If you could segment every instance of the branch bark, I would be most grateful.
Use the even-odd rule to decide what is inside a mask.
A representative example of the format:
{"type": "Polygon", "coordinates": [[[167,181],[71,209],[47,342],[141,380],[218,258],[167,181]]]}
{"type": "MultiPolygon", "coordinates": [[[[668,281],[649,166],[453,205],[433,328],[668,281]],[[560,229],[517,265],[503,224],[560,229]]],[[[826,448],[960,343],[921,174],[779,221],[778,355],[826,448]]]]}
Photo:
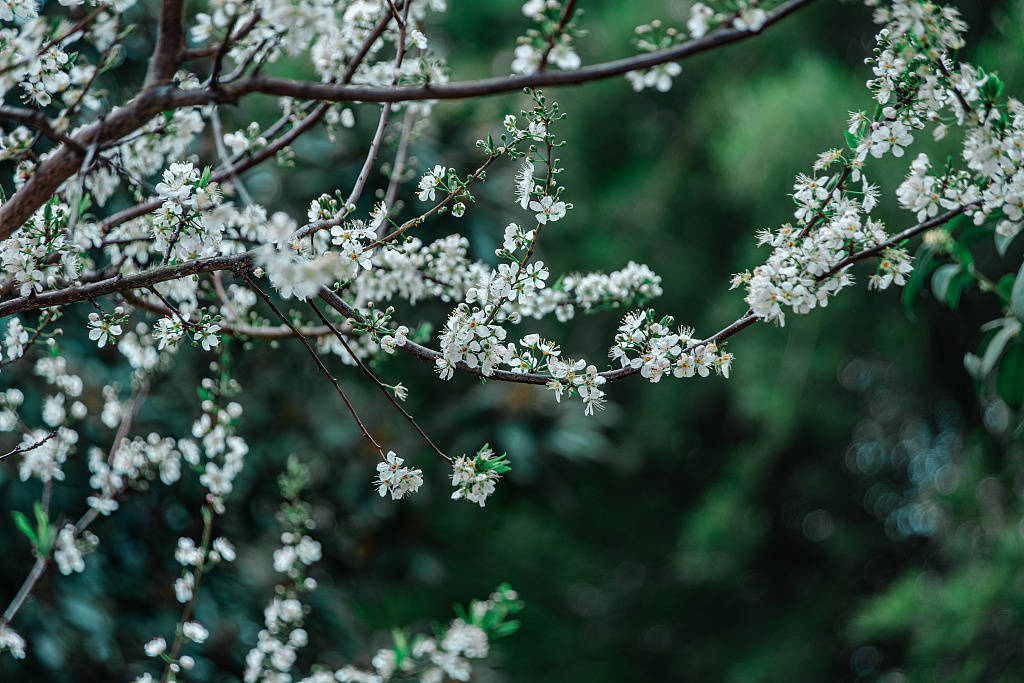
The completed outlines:
{"type": "Polygon", "coordinates": [[[542,72],[520,76],[506,76],[445,84],[391,87],[373,86],[351,86],[308,82],[263,75],[252,76],[224,89],[226,96],[236,99],[253,92],[304,99],[338,102],[394,102],[435,99],[462,99],[511,92],[529,88],[582,84],[588,82],[621,75],[634,70],[644,69],[679,60],[753,36],[815,0],[790,0],[768,14],[763,27],[757,31],[723,28],[715,31],[699,39],[691,40],[674,47],[654,52],[597,64],[572,71],[542,72]]]}

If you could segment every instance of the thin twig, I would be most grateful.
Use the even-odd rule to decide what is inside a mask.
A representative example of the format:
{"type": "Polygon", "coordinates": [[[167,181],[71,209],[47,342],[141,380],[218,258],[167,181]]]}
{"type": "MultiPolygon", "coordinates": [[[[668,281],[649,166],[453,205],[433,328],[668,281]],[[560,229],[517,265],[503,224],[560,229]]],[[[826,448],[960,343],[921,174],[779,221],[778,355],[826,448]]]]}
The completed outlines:
{"type": "Polygon", "coordinates": [[[52,431],[42,439],[28,446],[18,447],[4,454],[0,455],[0,461],[8,457],[25,453],[33,450],[43,445],[57,435],[57,431],[52,431]]]}
{"type": "Polygon", "coordinates": [[[380,381],[357,355],[349,345],[345,337],[321,311],[313,301],[309,301],[309,304],[324,324],[341,343],[358,366],[374,383],[396,409],[405,417],[433,451],[443,458],[450,461],[450,457],[440,450],[420,427],[415,420],[395,398],[390,390],[380,381]]]}
{"type": "Polygon", "coordinates": [[[377,450],[383,459],[385,453],[380,445],[369,432],[358,415],[354,407],[338,382],[303,335],[277,307],[272,301],[249,277],[246,273],[240,274],[253,290],[293,332],[298,338],[312,357],[320,370],[330,381],[350,412],[363,435],[377,450]]]}

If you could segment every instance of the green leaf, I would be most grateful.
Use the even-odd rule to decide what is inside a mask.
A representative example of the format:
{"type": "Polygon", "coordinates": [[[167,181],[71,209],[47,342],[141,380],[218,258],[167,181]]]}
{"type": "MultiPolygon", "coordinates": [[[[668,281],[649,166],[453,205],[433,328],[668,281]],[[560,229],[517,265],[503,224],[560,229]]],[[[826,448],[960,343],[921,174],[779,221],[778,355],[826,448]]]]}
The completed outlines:
{"type": "Polygon", "coordinates": [[[79,217],[83,216],[88,210],[92,205],[91,195],[87,194],[78,199],[78,213],[79,217]]]}
{"type": "Polygon", "coordinates": [[[520,626],[520,622],[517,620],[511,620],[496,626],[492,632],[495,637],[499,638],[508,636],[516,632],[520,626]]]}
{"type": "Polygon", "coordinates": [[[211,175],[211,167],[208,165],[204,167],[203,172],[198,185],[200,189],[207,187],[209,183],[211,175]]]}
{"type": "Polygon", "coordinates": [[[1005,301],[1011,298],[1014,285],[1016,281],[1016,276],[1013,274],[1006,274],[997,282],[997,293],[1001,299],[1005,301]]]}
{"type": "Polygon", "coordinates": [[[981,379],[985,376],[981,368],[981,358],[974,354],[969,352],[964,354],[963,364],[966,371],[973,377],[977,379],[981,379]]]}
{"type": "Polygon", "coordinates": [[[1000,364],[997,380],[997,392],[1013,409],[1018,410],[1024,405],[1024,344],[1013,344],[1006,352],[1000,364]]]}
{"type": "Polygon", "coordinates": [[[1010,296],[1010,312],[1019,320],[1024,321],[1024,277],[1021,276],[1024,271],[1024,264],[1022,264],[1017,274],[1010,296]]]}
{"type": "Polygon", "coordinates": [[[951,283],[946,293],[946,302],[950,309],[957,311],[962,292],[975,281],[970,272],[965,270],[958,275],[951,283]]]}
{"type": "Polygon", "coordinates": [[[997,98],[1003,91],[1004,85],[995,73],[989,73],[988,78],[982,87],[982,92],[991,99],[997,98]]]}
{"type": "Polygon", "coordinates": [[[1005,256],[1008,249],[1016,236],[1010,237],[1003,235],[998,232],[994,232],[994,238],[995,246],[997,251],[1000,256],[1005,256]]]}
{"type": "Polygon", "coordinates": [[[960,264],[945,264],[936,269],[932,277],[931,282],[932,290],[936,298],[941,301],[946,301],[954,310],[959,300],[960,292],[962,288],[962,284],[956,284],[961,281],[957,276],[963,272],[960,264]]]}
{"type": "Polygon", "coordinates": [[[470,624],[470,620],[465,610],[461,604],[455,603],[453,606],[453,610],[457,617],[470,624]]]}
{"type": "Polygon", "coordinates": [[[38,546],[38,538],[35,531],[24,514],[19,511],[13,511],[12,514],[16,526],[22,533],[26,535],[34,546],[38,546]]]}
{"type": "Polygon", "coordinates": [[[859,140],[857,136],[849,132],[849,130],[845,130],[844,135],[848,146],[850,150],[855,150],[859,144],[859,140]]]}
{"type": "Polygon", "coordinates": [[[993,336],[988,345],[978,367],[979,378],[985,377],[992,371],[1007,345],[1021,330],[1021,324],[1015,319],[1011,318],[1007,318],[999,331],[993,336]]]}
{"type": "Polygon", "coordinates": [[[411,655],[408,639],[402,630],[394,626],[391,631],[394,645],[394,651],[396,655],[396,663],[399,667],[404,660],[411,655]]]}

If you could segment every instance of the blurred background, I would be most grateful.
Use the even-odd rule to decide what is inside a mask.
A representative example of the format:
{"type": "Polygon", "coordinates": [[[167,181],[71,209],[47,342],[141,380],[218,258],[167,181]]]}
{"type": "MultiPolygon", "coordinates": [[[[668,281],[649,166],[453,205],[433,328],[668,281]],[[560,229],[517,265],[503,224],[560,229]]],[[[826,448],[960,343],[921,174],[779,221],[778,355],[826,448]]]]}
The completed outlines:
{"type": "MultiPolygon", "coordinates": [[[[452,618],[451,604],[486,595],[507,580],[526,602],[521,631],[497,645],[474,681],[1024,681],[1024,455],[1003,405],[978,393],[961,360],[980,343],[979,325],[1000,314],[995,299],[969,293],[954,313],[924,292],[906,306],[898,290],[872,294],[859,285],[807,317],[788,316],[785,328],[757,325],[732,338],[733,377],[610,384],[608,409],[587,419],[578,403],[558,405],[544,390],[459,377],[441,384],[429,366],[401,353],[376,366],[382,379],[410,386],[408,408],[448,453],[473,452],[485,441],[508,453],[514,467],[484,510],[449,499],[446,471],[352,368],[337,370],[377,439],[425,470],[427,483],[415,497],[397,502],[379,499],[370,487],[376,455],[367,449],[343,407],[297,343],[228,348],[246,412],[241,430],[252,448],[218,531],[240,546],[239,560],[206,576],[196,614],[212,631],[189,681],[233,681],[257,635],[275,581],[269,557],[278,544],[276,478],[293,452],[312,469],[311,501],[326,558],[316,567],[308,655],[324,664],[365,663],[395,625],[422,628],[452,618]]],[[[621,268],[629,259],[648,264],[665,279],[656,310],[709,335],[745,311],[741,293],[727,290],[729,275],[764,261],[753,232],[792,219],[791,180],[827,148],[842,146],[847,111],[873,108],[864,85],[874,30],[867,8],[821,0],[755,38],[687,60],[670,93],[634,93],[624,78],[547,91],[570,116],[560,125],[566,196],[577,208],[544,234],[539,255],[555,272],[621,268]]],[[[27,661],[0,658],[0,680],[115,681],[146,671],[143,642],[171,631],[180,611],[172,592],[175,538],[198,532],[201,491],[188,480],[129,497],[115,517],[94,524],[102,543],[80,576],[48,575],[13,626],[30,641],[27,661]]],[[[320,132],[297,143],[293,170],[263,165],[245,177],[255,200],[301,217],[313,192],[350,186],[377,120],[376,106],[354,106],[357,125],[332,142],[320,132]]],[[[455,1],[429,34],[459,80],[507,73],[516,37],[529,23],[513,0],[455,1]]],[[[437,163],[469,171],[480,159],[474,143],[527,103],[517,94],[440,105],[411,145],[416,173],[437,163]]],[[[1010,94],[1024,94],[1024,0],[959,3],[970,25],[966,59],[1000,72],[1010,94]]],[[[585,63],[631,54],[632,27],[656,18],[682,26],[690,2],[585,0],[579,51],[585,63]]],[[[506,223],[522,218],[511,198],[512,166],[493,171],[464,218],[431,221],[418,234],[426,240],[463,230],[479,258],[491,258],[506,223]]],[[[198,410],[195,387],[210,357],[185,351],[144,407],[134,433],[186,434],[198,410]]],[[[570,353],[603,363],[620,315],[608,312],[538,329],[570,353]]],[[[13,595],[32,562],[28,545],[9,520],[0,520],[0,597],[13,595]]],[[[118,355],[83,338],[62,342],[86,379],[105,382],[119,373],[118,355]]],[[[913,224],[913,215],[895,210],[893,191],[907,164],[874,162],[868,174],[886,190],[879,211],[893,232],[913,224]]],[[[13,462],[0,469],[0,495],[10,509],[30,510],[39,486],[19,483],[13,462]]],[[[78,515],[88,482],[83,456],[55,492],[56,507],[78,515]]],[[[255,98],[224,112],[228,130],[275,115],[275,101],[255,98]]],[[[140,74],[154,27],[141,25],[124,68],[140,74]]],[[[431,302],[397,318],[443,322],[448,306],[431,302]]],[[[39,390],[6,369],[0,384],[24,384],[30,406],[39,390]]],[[[279,66],[278,73],[304,75],[299,63],[279,66]]]]}

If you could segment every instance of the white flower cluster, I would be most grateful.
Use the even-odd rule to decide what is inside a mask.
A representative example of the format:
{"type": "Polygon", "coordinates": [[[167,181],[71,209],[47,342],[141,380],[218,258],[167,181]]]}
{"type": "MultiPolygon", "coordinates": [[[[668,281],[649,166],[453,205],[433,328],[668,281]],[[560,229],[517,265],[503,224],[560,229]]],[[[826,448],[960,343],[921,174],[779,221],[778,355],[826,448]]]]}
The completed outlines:
{"type": "Polygon", "coordinates": [[[205,352],[219,346],[221,326],[214,317],[202,311],[197,312],[198,321],[190,320],[192,305],[187,303],[178,310],[156,321],[153,332],[153,338],[158,344],[158,350],[176,347],[182,339],[191,339],[193,346],[200,346],[205,352]]]}
{"type": "Polygon", "coordinates": [[[155,252],[165,254],[164,260],[174,262],[219,254],[225,224],[230,215],[230,208],[221,206],[222,196],[218,185],[209,181],[209,168],[202,172],[190,162],[172,163],[162,176],[162,180],[155,189],[164,202],[154,215],[151,227],[155,240],[153,246],[155,252]]]}
{"type": "Polygon", "coordinates": [[[876,129],[870,139],[861,140],[858,152],[869,146],[883,127],[899,132],[934,122],[933,135],[937,139],[947,136],[951,118],[942,116],[943,109],[965,130],[962,153],[967,170],[945,169],[938,173],[923,153],[912,162],[909,174],[896,193],[902,207],[915,212],[919,221],[936,216],[941,209],[951,210],[967,207],[977,226],[996,216],[996,235],[1010,240],[1020,231],[1024,214],[1024,105],[1011,97],[1004,106],[995,101],[1003,87],[996,76],[970,64],[951,62],[947,54],[962,48],[965,25],[956,9],[935,4],[895,0],[891,6],[877,9],[875,20],[883,24],[873,68],[876,78],[868,82],[879,104],[883,105],[884,125],[872,123],[876,129]]]}
{"type": "Polygon", "coordinates": [[[328,237],[313,227],[321,221],[333,221],[344,212],[331,197],[324,195],[312,202],[308,213],[310,222],[300,233],[314,229],[309,239],[295,239],[296,225],[282,213],[275,214],[267,237],[268,243],[257,251],[257,260],[265,269],[271,281],[282,296],[306,299],[316,295],[323,286],[356,278],[363,271],[372,268],[372,251],[369,246],[376,240],[376,231],[359,219],[332,226],[328,237]]]}
{"type": "Polygon", "coordinates": [[[451,497],[454,500],[464,499],[484,507],[487,499],[495,490],[497,482],[503,473],[510,469],[507,458],[503,455],[496,458],[494,452],[486,443],[472,458],[464,455],[457,458],[453,463],[453,470],[451,478],[452,485],[455,489],[451,497]]]}
{"type": "Polygon", "coordinates": [[[231,562],[236,558],[236,552],[233,546],[227,539],[220,537],[214,539],[209,549],[197,546],[194,540],[188,537],[180,537],[175,552],[175,560],[183,567],[181,575],[174,583],[174,592],[178,603],[186,603],[194,597],[195,581],[195,574],[192,568],[201,567],[206,568],[221,561],[231,562]]]}
{"type": "Polygon", "coordinates": [[[65,271],[65,263],[73,268],[74,258],[67,249],[66,236],[59,231],[58,224],[66,220],[62,207],[56,207],[48,220],[41,214],[36,214],[30,223],[22,228],[17,234],[6,240],[0,246],[0,271],[10,275],[13,281],[19,283],[18,291],[22,296],[41,291],[46,287],[52,286],[65,271]],[[62,259],[54,260],[50,258],[52,254],[60,254],[62,259]]]}
{"type": "Polygon", "coordinates": [[[447,169],[441,165],[436,165],[433,169],[426,172],[421,178],[418,185],[418,198],[422,201],[436,201],[436,189],[449,190],[445,180],[448,173],[447,169]]]}
{"type": "Polygon", "coordinates": [[[89,339],[96,341],[98,348],[103,348],[109,340],[113,340],[122,334],[123,330],[122,324],[128,319],[123,306],[116,306],[113,314],[101,314],[93,311],[88,317],[89,339]]]}
{"type": "Polygon", "coordinates": [[[720,350],[715,342],[706,343],[694,338],[692,328],[680,327],[672,331],[673,321],[670,316],[655,322],[653,312],[649,310],[627,314],[622,321],[609,355],[620,362],[621,366],[639,369],[641,375],[653,383],[658,382],[668,372],[678,378],[687,378],[696,375],[707,377],[713,371],[728,379],[733,356],[729,352],[720,350]]]}
{"type": "Polygon", "coordinates": [[[444,301],[463,298],[467,289],[491,268],[485,264],[468,258],[469,242],[464,236],[452,234],[426,245],[417,238],[410,238],[398,245],[390,243],[375,251],[371,269],[365,271],[350,285],[351,296],[355,306],[361,311],[369,301],[387,301],[397,297],[415,304],[426,298],[439,298],[444,301]]]}
{"type": "MultiPolygon", "coordinates": [[[[767,12],[759,6],[761,0],[739,0],[728,4],[729,11],[717,11],[705,3],[697,2],[692,5],[686,23],[686,32],[670,27],[665,27],[659,19],[636,27],[634,44],[640,52],[649,53],[670,48],[691,38],[699,39],[718,26],[729,24],[736,30],[756,32],[763,27],[767,18],[767,12]]],[[[668,62],[643,70],[629,71],[624,75],[636,92],[653,87],[662,93],[671,89],[672,79],[680,74],[682,70],[678,63],[668,62]]]]}
{"type": "Polygon", "coordinates": [[[109,455],[95,446],[89,450],[88,464],[91,472],[90,485],[96,493],[87,499],[88,505],[106,516],[119,508],[117,498],[129,485],[159,477],[164,484],[172,484],[180,478],[182,451],[178,450],[174,439],[151,433],[145,438],[137,436],[132,439],[124,439],[115,446],[109,455]]]}
{"type": "Polygon", "coordinates": [[[63,575],[67,575],[84,571],[85,565],[84,556],[95,550],[99,542],[98,538],[92,533],[86,530],[79,534],[74,524],[65,524],[58,532],[54,547],[54,560],[57,564],[59,572],[63,575]]]}
{"type": "Polygon", "coordinates": [[[24,395],[21,390],[11,387],[4,392],[0,392],[0,431],[8,432],[14,430],[17,426],[19,418],[17,412],[24,401],[24,395]]]}
{"type": "Polygon", "coordinates": [[[404,678],[417,678],[423,683],[442,683],[446,680],[469,681],[473,676],[472,661],[488,657],[491,639],[498,636],[499,629],[513,625],[505,619],[522,609],[516,592],[504,583],[485,601],[474,600],[464,615],[455,619],[434,638],[418,635],[409,643],[404,636],[396,636],[394,648],[378,650],[370,662],[374,670],[368,671],[349,665],[335,672],[333,678],[328,674],[304,679],[299,683],[327,683],[332,680],[342,683],[383,683],[398,675],[404,678]]]}
{"type": "Polygon", "coordinates": [[[552,286],[537,292],[533,297],[521,297],[505,306],[503,311],[507,317],[517,314],[539,319],[553,313],[559,322],[564,322],[574,317],[577,309],[588,312],[606,309],[615,309],[627,306],[641,306],[662,294],[661,278],[647,266],[630,261],[625,268],[609,273],[594,272],[569,274],[562,277],[552,286]]]}
{"type": "Polygon", "coordinates": [[[554,343],[541,339],[537,333],[531,333],[522,338],[518,344],[526,351],[513,347],[511,364],[513,372],[532,374],[546,372],[552,376],[545,386],[552,391],[559,402],[563,396],[578,396],[584,404],[584,413],[591,416],[595,408],[603,405],[605,392],[599,388],[607,382],[606,378],[598,373],[596,366],[587,364],[584,359],[562,359],[561,349],[554,343]]]}
{"type": "Polygon", "coordinates": [[[205,378],[200,386],[210,393],[210,398],[205,398],[202,403],[203,413],[192,425],[192,436],[201,441],[203,458],[196,443],[188,439],[179,440],[178,445],[191,465],[201,471],[199,481],[213,496],[222,497],[231,492],[234,479],[242,470],[248,446],[244,439],[236,434],[234,426],[242,415],[242,406],[233,400],[222,407],[217,407],[213,400],[216,395],[217,384],[212,378],[205,378]]]}
{"type": "Polygon", "coordinates": [[[946,53],[961,48],[964,25],[955,9],[928,3],[894,0],[890,6],[877,9],[875,19],[884,24],[872,64],[874,78],[867,83],[880,107],[873,118],[861,112],[852,112],[849,123],[850,159],[835,149],[822,154],[815,166],[816,173],[839,164],[841,173],[798,177],[794,189],[797,225],[759,233],[759,241],[774,248],[766,264],[735,277],[733,285],[747,285],[747,302],[758,317],[784,324],[785,308],[800,315],[827,303],[830,296],[853,282],[844,267],[856,252],[874,249],[879,255],[878,269],[868,282],[875,290],[903,284],[913,269],[909,254],[901,247],[890,245],[883,224],[868,217],[877,200],[877,190],[862,177],[866,157],[902,156],[914,139],[912,133],[935,121],[934,136],[940,138],[948,134],[943,109],[966,130],[962,156],[968,169],[936,172],[926,154],[918,154],[895,195],[902,207],[913,212],[919,222],[934,218],[943,210],[969,213],[978,226],[994,215],[1001,217],[996,228],[997,239],[1011,240],[1021,229],[1024,207],[1024,105],[1011,99],[1003,111],[994,101],[1001,88],[994,77],[968,64],[952,64],[946,53]],[[847,184],[861,180],[861,191],[856,193],[847,184]]]}
{"type": "Polygon", "coordinates": [[[26,655],[26,643],[22,636],[5,624],[6,625],[0,626],[0,652],[9,651],[15,659],[24,659],[26,655]]]}
{"type": "MultiPolygon", "coordinates": [[[[74,425],[88,415],[86,405],[77,399],[82,395],[84,384],[80,376],[67,371],[67,361],[62,355],[48,355],[38,359],[34,367],[34,373],[56,389],[58,393],[46,395],[42,400],[41,415],[45,428],[38,428],[25,431],[20,442],[21,460],[19,464],[19,477],[23,482],[34,476],[44,482],[64,480],[62,465],[75,450],[79,437],[74,425]]],[[[0,395],[0,431],[14,431],[20,423],[19,409],[24,401],[24,393],[12,387],[0,395]]],[[[8,339],[8,352],[22,353],[25,340],[19,324],[14,331],[17,335],[16,346],[8,339]]],[[[53,343],[47,346],[56,353],[58,347],[53,343]]],[[[7,330],[10,335],[13,326],[9,325],[7,330]]]]}
{"type": "MultiPolygon", "coordinates": [[[[357,0],[346,4],[340,9],[327,2],[301,2],[293,3],[263,2],[255,6],[243,0],[225,0],[198,14],[190,35],[195,42],[217,44],[231,25],[237,28],[255,20],[255,25],[241,40],[233,41],[225,57],[228,63],[241,64],[257,61],[275,62],[285,55],[294,56],[308,54],[320,80],[328,82],[341,80],[350,61],[378,22],[390,12],[386,5],[368,0],[357,0]]],[[[406,55],[401,68],[401,78],[410,81],[430,80],[435,83],[445,83],[443,64],[428,51],[428,40],[419,29],[406,31],[406,55]]],[[[391,60],[376,61],[368,59],[359,65],[352,79],[356,84],[390,85],[394,69],[391,60]]],[[[410,26],[420,25],[428,11],[440,12],[446,9],[446,0],[431,0],[412,4],[409,11],[410,26]]],[[[399,32],[391,25],[373,46],[372,58],[388,43],[397,48],[399,32]]]]}
{"type": "Polygon", "coordinates": [[[404,460],[396,455],[394,451],[389,451],[382,462],[377,464],[378,477],[374,483],[380,496],[383,497],[390,493],[392,500],[399,500],[407,494],[415,493],[423,483],[422,470],[403,466],[404,460]]]}
{"type": "Polygon", "coordinates": [[[24,327],[19,317],[12,317],[8,321],[3,339],[3,345],[1,348],[6,351],[8,361],[12,361],[19,358],[24,354],[26,346],[30,339],[28,332],[24,327]]]}
{"type": "Polygon", "coordinates": [[[305,533],[316,527],[309,515],[309,506],[298,498],[307,482],[308,472],[293,458],[289,460],[288,470],[281,477],[281,489],[287,499],[279,517],[286,527],[281,536],[282,547],[275,551],[273,561],[275,571],[286,575],[287,580],[276,587],[276,594],[264,611],[264,628],[258,633],[256,646],[247,653],[243,680],[247,683],[282,683],[293,680],[291,671],[296,661],[298,651],[308,643],[308,633],[303,627],[303,621],[308,609],[301,601],[302,596],[316,589],[318,583],[311,577],[306,576],[307,569],[322,558],[321,545],[305,533]]]}
{"type": "Polygon", "coordinates": [[[440,337],[441,355],[435,362],[435,368],[442,379],[452,379],[455,367],[459,362],[472,369],[478,368],[484,376],[490,375],[498,364],[507,362],[511,357],[511,348],[503,343],[507,333],[502,326],[488,322],[489,315],[482,308],[473,308],[462,302],[451,314],[440,337]]]}
{"type": "MultiPolygon", "coordinates": [[[[758,234],[759,244],[769,244],[774,249],[765,264],[734,278],[733,285],[747,284],[746,302],[760,319],[785,324],[785,308],[797,314],[805,314],[818,306],[826,306],[829,298],[853,281],[845,271],[834,277],[825,277],[833,267],[852,253],[882,243],[889,237],[881,223],[864,216],[862,207],[856,199],[843,196],[835,199],[830,191],[820,202],[823,223],[807,230],[786,223],[776,232],[765,230],[758,234]]],[[[910,257],[903,249],[893,249],[891,256],[897,271],[909,266],[910,257]]]]}
{"type": "Polygon", "coordinates": [[[581,60],[574,48],[573,39],[578,33],[569,21],[568,26],[560,23],[565,0],[527,0],[522,7],[523,14],[535,22],[536,27],[528,29],[526,35],[519,38],[511,66],[512,74],[526,74],[536,72],[540,66],[542,58],[547,54],[547,63],[564,70],[575,70],[581,66],[581,60]]]}

